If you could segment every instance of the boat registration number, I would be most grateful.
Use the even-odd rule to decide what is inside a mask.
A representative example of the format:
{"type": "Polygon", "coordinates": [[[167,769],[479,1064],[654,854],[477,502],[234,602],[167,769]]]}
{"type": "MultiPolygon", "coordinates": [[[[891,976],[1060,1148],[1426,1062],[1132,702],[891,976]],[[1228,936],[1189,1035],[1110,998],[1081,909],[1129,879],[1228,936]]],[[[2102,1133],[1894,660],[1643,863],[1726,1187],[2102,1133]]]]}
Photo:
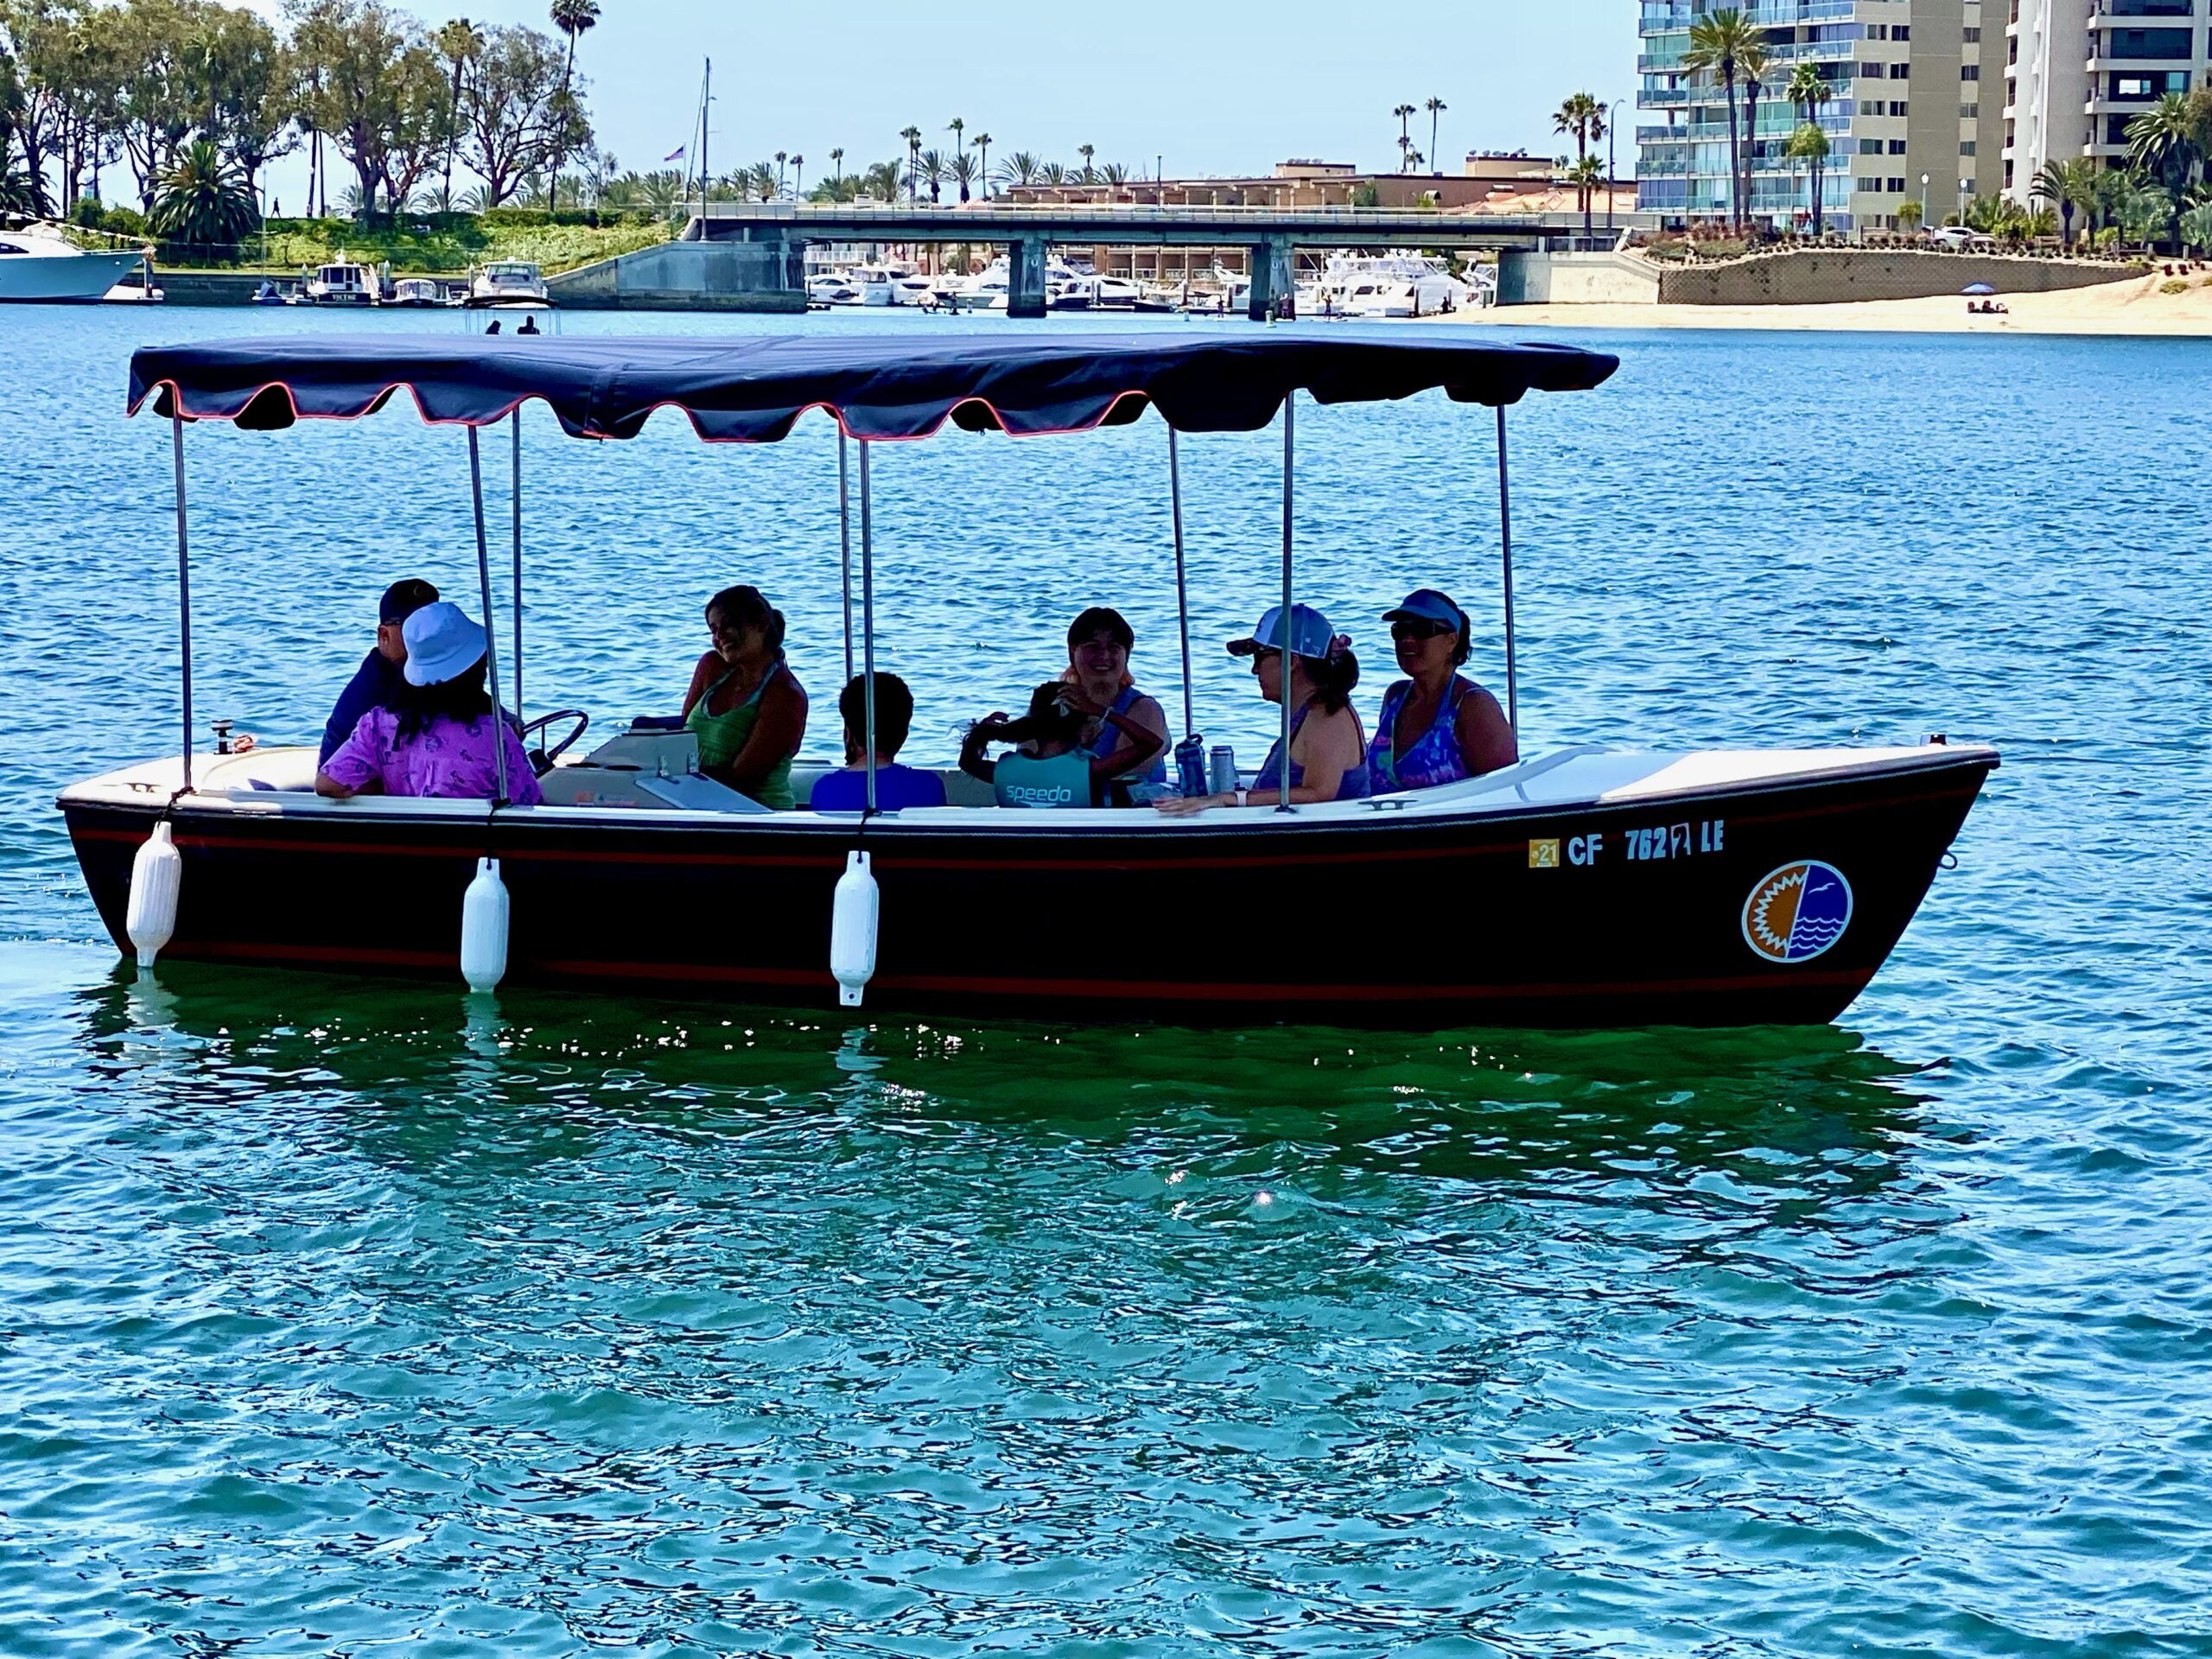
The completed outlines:
{"type": "Polygon", "coordinates": [[[1726,820],[1708,820],[1631,829],[1616,832],[1596,832],[1571,837],[1532,839],[1528,845],[1529,868],[1589,868],[1602,862],[1664,861],[1725,851],[1726,820]]]}

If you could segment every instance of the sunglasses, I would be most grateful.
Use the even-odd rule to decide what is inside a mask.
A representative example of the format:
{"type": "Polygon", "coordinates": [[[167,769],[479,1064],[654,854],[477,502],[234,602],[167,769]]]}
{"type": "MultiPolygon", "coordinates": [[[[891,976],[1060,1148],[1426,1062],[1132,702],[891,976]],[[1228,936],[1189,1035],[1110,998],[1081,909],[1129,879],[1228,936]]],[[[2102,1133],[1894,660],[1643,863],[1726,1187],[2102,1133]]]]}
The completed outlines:
{"type": "Polygon", "coordinates": [[[1423,640],[1446,634],[1456,633],[1457,630],[1448,625],[1433,620],[1417,619],[1401,619],[1391,623],[1391,635],[1394,640],[1423,640]]]}

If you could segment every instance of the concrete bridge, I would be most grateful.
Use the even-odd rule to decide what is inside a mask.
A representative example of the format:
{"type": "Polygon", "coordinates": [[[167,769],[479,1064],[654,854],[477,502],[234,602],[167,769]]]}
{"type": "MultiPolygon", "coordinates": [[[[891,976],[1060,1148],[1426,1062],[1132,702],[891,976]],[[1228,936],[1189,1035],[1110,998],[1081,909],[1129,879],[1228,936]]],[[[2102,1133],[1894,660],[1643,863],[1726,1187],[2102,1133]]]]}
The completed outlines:
{"type": "Polygon", "coordinates": [[[1344,207],[1300,208],[1111,204],[826,204],[709,203],[690,220],[679,244],[587,269],[555,296],[565,303],[623,303],[625,266],[635,260],[639,278],[651,255],[656,273],[651,284],[629,283],[640,305],[674,302],[645,296],[691,290],[707,305],[748,303],[760,309],[793,308],[803,301],[805,248],[810,244],[869,245],[977,244],[1007,248],[1009,260],[1009,313],[1016,317],[1045,315],[1046,252],[1054,246],[1244,249],[1251,279],[1248,314],[1255,321],[1289,313],[1294,291],[1295,252],[1301,248],[1475,247],[1543,249],[1576,245],[1582,240],[1580,214],[1552,214],[1517,219],[1421,210],[1344,207]]]}

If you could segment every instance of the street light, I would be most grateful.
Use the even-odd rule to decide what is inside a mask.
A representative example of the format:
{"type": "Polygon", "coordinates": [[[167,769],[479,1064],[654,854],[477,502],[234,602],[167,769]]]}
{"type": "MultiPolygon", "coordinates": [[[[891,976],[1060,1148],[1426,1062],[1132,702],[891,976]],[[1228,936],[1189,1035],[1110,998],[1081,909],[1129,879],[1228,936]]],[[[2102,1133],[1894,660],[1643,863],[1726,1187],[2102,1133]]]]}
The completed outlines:
{"type": "Polygon", "coordinates": [[[1958,181],[1958,192],[1960,199],[1959,221],[1961,227],[1965,227],[1970,188],[1970,180],[1962,171],[1958,181]]]}
{"type": "Polygon", "coordinates": [[[1615,100],[1611,105],[1608,124],[1607,201],[1606,227],[1610,235],[1614,227],[1614,181],[1617,176],[1614,162],[1614,146],[1617,137],[1618,112],[1626,100],[1623,99],[1615,100]]]}
{"type": "Polygon", "coordinates": [[[1920,228],[1923,234],[1926,232],[1927,205],[1928,188],[1929,182],[1929,175],[1924,171],[1920,176],[1921,192],[1921,203],[1920,228]]]}

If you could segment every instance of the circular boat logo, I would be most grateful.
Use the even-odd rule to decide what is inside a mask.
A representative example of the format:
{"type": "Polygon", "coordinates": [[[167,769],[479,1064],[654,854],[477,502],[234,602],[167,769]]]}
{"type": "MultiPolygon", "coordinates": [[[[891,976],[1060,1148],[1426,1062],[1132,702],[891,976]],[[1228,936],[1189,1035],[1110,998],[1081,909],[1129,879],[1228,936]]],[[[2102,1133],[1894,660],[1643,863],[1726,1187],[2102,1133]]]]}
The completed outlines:
{"type": "Polygon", "coordinates": [[[1850,886],[1840,870],[1824,861],[1808,860],[1785,864],[1757,883],[1744,907],[1741,927],[1747,944],[1762,957],[1777,963],[1798,963],[1818,957],[1833,946],[1847,930],[1854,906],[1850,886]]]}

